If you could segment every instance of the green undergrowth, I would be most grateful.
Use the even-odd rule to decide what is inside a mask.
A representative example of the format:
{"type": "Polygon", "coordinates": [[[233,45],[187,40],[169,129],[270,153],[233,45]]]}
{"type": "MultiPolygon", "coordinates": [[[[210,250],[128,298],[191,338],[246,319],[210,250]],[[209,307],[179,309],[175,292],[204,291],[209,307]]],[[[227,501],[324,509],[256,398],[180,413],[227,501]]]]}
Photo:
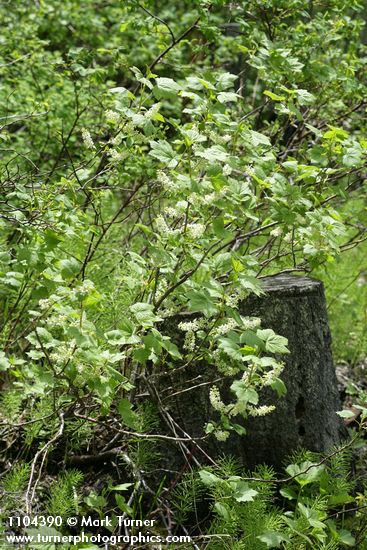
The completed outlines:
{"type": "MultiPolygon", "coordinates": [[[[193,548],[232,549],[280,548],[296,550],[353,546],[365,550],[363,442],[366,397],[359,387],[355,387],[357,410],[341,413],[352,430],[359,430],[358,449],[341,448],[328,458],[303,453],[291,458],[282,474],[263,467],[249,476],[228,456],[215,469],[201,464],[187,476],[196,459],[196,442],[180,424],[184,413],[166,404],[201,382],[201,365],[212,371],[214,380],[227,379],[229,396],[213,383],[208,387],[208,410],[200,437],[225,441],[229,436],[246,438],[246,426],[255,417],[272,413],[277,399],[287,398],[282,376],[285,355],[291,352],[286,338],[268,327],[263,319],[243,315],[242,301],[262,294],[261,278],[266,275],[316,275],[325,282],[336,358],[357,365],[366,351],[366,291],[364,265],[366,226],[365,205],[367,153],[365,9],[359,0],[239,0],[188,0],[184,1],[132,0],[1,2],[0,77],[0,469],[1,520],[10,515],[29,517],[38,514],[101,518],[107,514],[139,519],[154,518],[159,534],[190,532],[193,548]],[[168,441],[191,460],[181,472],[164,472],[162,450],[168,441]],[[197,369],[188,388],[181,375],[192,368],[197,369]],[[164,392],[159,382],[168,375],[172,381],[164,392]],[[264,404],[265,393],[269,391],[274,403],[264,404]]],[[[23,535],[30,526],[22,525],[14,531],[23,535]]]]}
{"type": "MultiPolygon", "coordinates": [[[[221,459],[216,466],[187,470],[168,491],[159,487],[149,504],[131,472],[126,476],[129,481],[114,486],[112,473],[104,473],[103,485],[98,489],[90,473],[74,469],[54,477],[45,493],[46,482],[41,484],[39,512],[51,517],[60,518],[60,524],[47,527],[32,525],[12,530],[30,535],[36,533],[60,536],[77,534],[64,523],[70,517],[78,518],[79,524],[82,517],[91,517],[95,526],[83,529],[89,536],[98,535],[112,538],[122,534],[117,524],[117,516],[126,520],[137,520],[139,527],[133,527],[133,521],[125,531],[125,536],[148,535],[156,537],[167,537],[167,526],[161,519],[160,513],[168,506],[176,521],[168,529],[171,536],[189,536],[192,542],[178,545],[184,550],[201,548],[207,550],[265,550],[271,548],[282,548],[286,550],[334,550],[350,548],[367,549],[367,525],[365,514],[367,503],[367,476],[357,477],[351,473],[352,463],[356,463],[356,453],[362,441],[355,436],[352,440],[332,449],[325,455],[300,450],[286,460],[283,472],[279,476],[271,467],[260,466],[252,472],[247,472],[230,456],[221,459]],[[97,526],[107,516],[112,524],[97,526]],[[94,484],[95,488],[86,489],[85,485],[94,484]]],[[[11,515],[17,500],[26,487],[30,464],[21,463],[1,480],[0,487],[8,496],[2,515],[11,515]]],[[[41,544],[27,545],[27,549],[49,550],[58,548],[74,550],[100,548],[94,544],[54,545],[41,544]]],[[[163,548],[177,548],[178,546],[166,543],[163,548]]]]}
{"type": "Polygon", "coordinates": [[[367,254],[367,246],[364,242],[360,247],[347,251],[332,265],[327,267],[322,274],[322,278],[325,285],[330,326],[332,335],[334,358],[336,362],[344,361],[354,366],[367,358],[367,266],[366,262],[367,254]]]}

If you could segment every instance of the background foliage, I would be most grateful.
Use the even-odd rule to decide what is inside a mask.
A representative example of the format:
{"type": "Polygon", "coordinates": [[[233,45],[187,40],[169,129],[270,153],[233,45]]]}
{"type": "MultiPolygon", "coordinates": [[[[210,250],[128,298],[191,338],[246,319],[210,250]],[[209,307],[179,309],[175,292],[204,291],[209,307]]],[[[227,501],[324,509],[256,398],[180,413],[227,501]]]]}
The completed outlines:
{"type": "MultiPolygon", "coordinates": [[[[133,516],[153,514],[157,505],[163,518],[174,505],[171,491],[156,495],[154,504],[141,506],[142,494],[149,492],[142,472],[158,463],[154,443],[161,412],[150,375],[203,359],[224,375],[237,375],[232,404],[223,404],[214,387],[211,393],[212,407],[221,413],[221,422],[209,422],[207,431],[224,440],[230,430],[243,431],[242,418],[269,412],[261,406],[261,388],[268,384],[282,394],[281,365],[270,354],[287,352],[285,339],[238,312],[238,304],[250,293],[261,293],[261,277],[281,272],[312,273],[324,280],[327,290],[336,357],[355,365],[366,355],[365,231],[366,93],[363,2],[338,0],[277,0],[232,2],[195,0],[185,2],[135,1],[3,2],[0,8],[4,32],[0,43],[1,161],[0,238],[1,357],[2,387],[0,410],[2,445],[4,516],[11,510],[66,514],[116,509],[133,516]],[[193,318],[178,325],[184,340],[180,349],[172,340],[161,322],[183,312],[193,318]],[[109,475],[101,469],[101,483],[90,479],[92,456],[115,457],[115,471],[109,475]],[[122,477],[133,484],[126,499],[112,488],[122,477]]],[[[195,505],[194,491],[211,490],[212,523],[208,522],[207,533],[229,533],[227,548],[338,548],[346,545],[366,548],[363,517],[333,513],[351,502],[363,507],[367,495],[362,487],[357,493],[349,478],[349,459],[343,451],[339,462],[311,467],[311,479],[290,478],[286,495],[279,495],[275,484],[244,481],[235,464],[226,464],[218,474],[205,470],[181,480],[176,495],[179,532],[195,505]],[[331,487],[335,472],[346,485],[331,487]],[[249,535],[250,518],[262,518],[249,535]]],[[[319,459],[300,455],[292,458],[294,466],[319,459]]],[[[254,477],[275,480],[275,474],[262,468],[254,477]]],[[[203,547],[224,548],[203,538],[195,531],[203,547]]]]}

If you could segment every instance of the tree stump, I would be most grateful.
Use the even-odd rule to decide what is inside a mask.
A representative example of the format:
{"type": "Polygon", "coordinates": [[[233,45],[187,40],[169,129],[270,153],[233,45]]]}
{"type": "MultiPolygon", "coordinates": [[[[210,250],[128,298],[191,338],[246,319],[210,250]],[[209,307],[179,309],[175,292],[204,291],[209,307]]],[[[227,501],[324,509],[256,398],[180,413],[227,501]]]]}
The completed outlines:
{"type": "MultiPolygon", "coordinates": [[[[331,337],[328,322],[323,284],[319,280],[291,275],[281,275],[264,279],[263,289],[267,292],[263,298],[252,297],[243,304],[242,312],[247,315],[261,317],[263,327],[270,328],[288,339],[288,347],[291,353],[283,358],[285,367],[282,378],[287,388],[287,394],[284,398],[276,399],[276,410],[269,415],[249,422],[247,440],[243,442],[245,463],[251,467],[260,462],[269,463],[279,468],[290,453],[299,447],[303,447],[312,451],[323,452],[339,442],[344,433],[344,427],[341,419],[336,413],[341,407],[331,349],[331,337]]],[[[273,394],[265,397],[270,402],[274,402],[273,394]]]]}
{"type": "MultiPolygon", "coordinates": [[[[340,440],[344,433],[341,419],[335,414],[340,408],[339,397],[331,350],[331,339],[327,316],[323,285],[319,280],[293,275],[280,275],[263,279],[263,288],[266,294],[260,297],[252,296],[241,303],[241,315],[261,317],[263,328],[271,328],[278,334],[287,337],[290,354],[280,357],[285,363],[285,368],[281,376],[287,388],[286,396],[279,398],[272,390],[262,393],[259,403],[276,405],[275,411],[263,417],[250,418],[246,423],[247,435],[242,437],[234,433],[224,442],[219,442],[213,437],[199,443],[201,450],[191,444],[185,444],[180,450],[174,445],[165,442],[162,446],[162,464],[169,470],[179,471],[189,450],[200,463],[208,462],[208,456],[215,460],[224,455],[233,455],[249,469],[263,462],[280,470],[287,456],[300,447],[319,452],[326,451],[340,440]]],[[[214,367],[199,363],[187,369],[173,371],[159,386],[160,399],[168,414],[191,437],[200,437],[204,435],[204,426],[210,418],[216,418],[209,401],[209,387],[221,376],[214,367]]],[[[224,383],[216,382],[225,400],[230,397],[229,387],[233,380],[224,383]]],[[[177,428],[177,436],[184,437],[184,433],[177,428]]]]}

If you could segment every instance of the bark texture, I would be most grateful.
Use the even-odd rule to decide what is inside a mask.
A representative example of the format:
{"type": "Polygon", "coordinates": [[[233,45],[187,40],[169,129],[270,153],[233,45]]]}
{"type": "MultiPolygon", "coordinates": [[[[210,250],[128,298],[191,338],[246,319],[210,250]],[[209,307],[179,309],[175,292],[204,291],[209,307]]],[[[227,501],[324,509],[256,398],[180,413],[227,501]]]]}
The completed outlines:
{"type": "MultiPolygon", "coordinates": [[[[336,376],[332,361],[331,344],[323,286],[321,282],[310,278],[291,275],[282,275],[263,279],[263,287],[266,294],[260,297],[252,296],[241,304],[242,315],[261,317],[263,328],[271,328],[277,333],[288,338],[289,355],[281,357],[286,364],[282,377],[287,389],[287,395],[279,399],[272,390],[262,395],[261,404],[276,404],[276,411],[266,416],[249,419],[246,424],[247,436],[232,434],[226,442],[219,442],[213,437],[197,444],[171,445],[165,443],[162,447],[162,461],[168,470],[179,472],[191,452],[191,461],[208,462],[208,456],[215,460],[222,455],[233,455],[249,468],[261,463],[267,463],[279,470],[290,453],[300,447],[315,451],[326,451],[340,440],[344,433],[341,420],[335,413],[340,407],[336,376]]],[[[187,434],[193,437],[204,436],[203,428],[208,419],[216,417],[209,401],[209,387],[215,382],[224,397],[233,400],[228,388],[233,380],[217,381],[222,376],[212,367],[199,362],[189,368],[175,371],[168,377],[161,379],[158,395],[167,414],[165,423],[176,422],[176,435],[183,437],[187,434]]]]}

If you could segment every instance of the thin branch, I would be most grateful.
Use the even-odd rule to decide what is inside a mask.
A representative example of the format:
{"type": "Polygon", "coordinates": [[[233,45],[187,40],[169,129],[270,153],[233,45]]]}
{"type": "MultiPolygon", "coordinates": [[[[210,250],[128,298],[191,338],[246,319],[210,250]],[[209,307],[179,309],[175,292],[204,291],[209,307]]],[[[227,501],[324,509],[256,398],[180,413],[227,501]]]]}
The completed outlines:
{"type": "Polygon", "coordinates": [[[0,65],[0,69],[10,66],[23,60],[27,58],[32,54],[30,53],[28,53],[10,62],[6,63],[0,65]]]}
{"type": "Polygon", "coordinates": [[[157,64],[168,54],[170,50],[174,47],[190,34],[196,27],[200,19],[200,15],[191,26],[185,31],[166,48],[150,65],[149,68],[151,72],[157,64]]]}
{"type": "Polygon", "coordinates": [[[30,478],[28,483],[27,490],[25,496],[26,503],[26,507],[27,515],[31,513],[32,506],[32,502],[34,498],[36,489],[41,477],[42,472],[44,464],[48,451],[52,444],[56,442],[62,435],[64,431],[64,412],[59,412],[60,424],[58,432],[36,453],[32,465],[30,478]],[[33,479],[35,475],[35,471],[38,460],[41,455],[42,459],[37,478],[32,490],[33,479]]]}
{"type": "Polygon", "coordinates": [[[172,30],[170,27],[167,22],[166,22],[158,16],[151,12],[150,10],[143,6],[139,3],[138,6],[145,12],[150,16],[165,26],[168,30],[171,36],[173,45],[176,43],[176,39],[172,30]]]}
{"type": "Polygon", "coordinates": [[[167,436],[162,434],[150,434],[135,432],[114,427],[109,424],[91,417],[77,413],[73,414],[78,418],[86,419],[91,422],[105,425],[122,434],[140,438],[145,439],[158,439],[176,442],[191,442],[194,440],[203,440],[207,438],[207,436],[193,438],[189,437],[182,438],[178,437],[167,436]]]}

